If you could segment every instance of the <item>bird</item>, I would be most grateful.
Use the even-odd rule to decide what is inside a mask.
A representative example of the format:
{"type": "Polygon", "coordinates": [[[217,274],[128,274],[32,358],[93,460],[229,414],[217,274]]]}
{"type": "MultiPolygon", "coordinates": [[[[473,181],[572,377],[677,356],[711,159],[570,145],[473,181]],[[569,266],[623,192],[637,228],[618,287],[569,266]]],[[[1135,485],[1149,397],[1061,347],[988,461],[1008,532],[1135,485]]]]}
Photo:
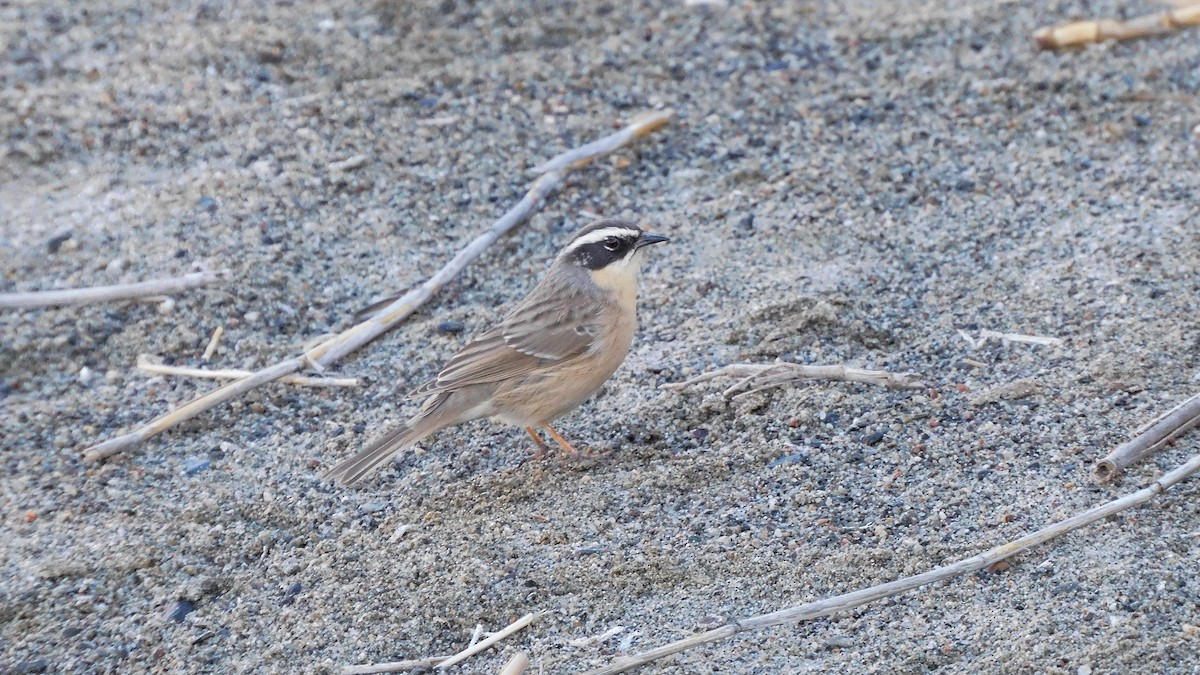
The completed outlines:
{"type": "Polygon", "coordinates": [[[542,456],[550,449],[535,428],[542,427],[567,454],[578,458],[580,453],[549,424],[584,403],[623,364],[632,343],[636,327],[638,278],[649,245],[670,241],[667,237],[646,231],[633,222],[604,218],[579,229],[557,255],[542,279],[498,324],[473,338],[429,381],[416,388],[405,399],[425,399],[418,413],[368,444],[363,450],[330,468],[324,475],[342,485],[353,485],[401,451],[443,429],[478,419],[489,418],[526,429],[542,456]]]}

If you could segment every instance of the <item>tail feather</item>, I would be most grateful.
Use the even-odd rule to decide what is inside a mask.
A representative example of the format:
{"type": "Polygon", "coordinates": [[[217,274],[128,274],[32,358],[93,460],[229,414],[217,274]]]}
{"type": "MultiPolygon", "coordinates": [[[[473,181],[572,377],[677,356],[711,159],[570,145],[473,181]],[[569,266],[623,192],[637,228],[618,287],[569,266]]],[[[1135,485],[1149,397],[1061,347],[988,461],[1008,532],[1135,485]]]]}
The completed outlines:
{"type": "Polygon", "coordinates": [[[339,463],[323,474],[323,478],[334,478],[340,485],[352,485],[387,461],[396,453],[437,431],[442,425],[429,424],[429,419],[425,418],[414,423],[402,425],[374,441],[364,449],[350,458],[339,463]]]}

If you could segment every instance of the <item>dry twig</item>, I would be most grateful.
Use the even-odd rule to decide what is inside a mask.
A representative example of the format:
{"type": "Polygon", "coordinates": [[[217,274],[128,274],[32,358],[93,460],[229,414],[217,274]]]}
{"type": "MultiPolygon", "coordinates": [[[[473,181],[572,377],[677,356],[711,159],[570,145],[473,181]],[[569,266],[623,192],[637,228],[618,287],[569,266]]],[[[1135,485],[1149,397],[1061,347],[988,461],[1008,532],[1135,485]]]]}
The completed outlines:
{"type": "Polygon", "coordinates": [[[673,114],[668,109],[643,118],[618,132],[586,146],[591,154],[580,154],[578,150],[567,151],[546,164],[563,167],[548,170],[536,179],[527,194],[487,230],[472,241],[432,277],[365,320],[300,355],[260,370],[247,377],[225,385],[145,424],[133,431],[93,446],[84,451],[84,460],[98,461],[114,455],[260,385],[309,368],[321,369],[334,363],[394,327],[422,305],[493,243],[521,223],[560,185],[570,170],[663,126],[673,114]]]}
{"type": "Polygon", "coordinates": [[[215,330],[206,348],[203,353],[202,358],[207,361],[215,355],[224,333],[224,329],[223,326],[218,326],[215,330]]]}
{"type": "Polygon", "coordinates": [[[1147,456],[1200,423],[1200,393],[1178,405],[1174,408],[1136,431],[1134,438],[1122,444],[1099,461],[1093,469],[1093,478],[1101,483],[1110,481],[1130,466],[1139,462],[1147,456]]]}
{"type": "Polygon", "coordinates": [[[369,675],[379,673],[389,673],[428,668],[435,666],[449,657],[445,656],[434,656],[417,659],[376,664],[369,664],[343,667],[341,671],[342,675],[369,675]]]}
{"type": "Polygon", "coordinates": [[[192,273],[179,277],[158,279],[128,284],[75,289],[68,289],[32,292],[0,294],[0,309],[24,309],[57,306],[91,304],[118,300],[135,299],[181,293],[196,288],[216,282],[223,275],[208,271],[192,273]]]}
{"type": "Polygon", "coordinates": [[[1200,3],[1193,2],[1159,13],[1141,16],[1127,21],[1112,19],[1084,20],[1040,29],[1034,32],[1034,39],[1041,49],[1057,49],[1082,46],[1109,40],[1124,40],[1161,35],[1187,27],[1200,26],[1200,3]]]}
{"type": "Polygon", "coordinates": [[[616,133],[560,154],[534,169],[533,174],[544,174],[549,172],[579,168],[599,157],[605,156],[639,138],[650,134],[666,125],[674,114],[670,109],[661,111],[652,111],[639,116],[632,123],[616,133]]]}
{"type": "MultiPolygon", "coordinates": [[[[253,375],[253,372],[237,369],[225,369],[211,370],[188,367],[170,366],[140,359],[136,367],[143,372],[154,374],[211,379],[237,379],[253,375]]],[[[313,387],[357,387],[360,381],[356,378],[344,378],[310,377],[298,375],[291,375],[280,378],[281,382],[298,386],[313,387]]]]}
{"type": "Polygon", "coordinates": [[[726,396],[743,395],[808,379],[818,379],[873,384],[895,389],[920,389],[928,387],[912,373],[895,374],[884,371],[858,369],[842,365],[816,366],[804,365],[787,362],[777,362],[772,364],[732,364],[681,382],[663,384],[660,388],[678,391],[706,381],[722,377],[737,377],[742,379],[722,392],[726,396]]]}
{"type": "Polygon", "coordinates": [[[982,330],[979,338],[972,338],[966,331],[959,329],[957,333],[975,349],[979,348],[992,339],[999,339],[1004,342],[1011,342],[1049,346],[1062,346],[1065,342],[1060,338],[1012,333],[1002,333],[990,330],[982,330]]]}
{"type": "Polygon", "coordinates": [[[491,635],[487,638],[472,645],[455,655],[436,664],[438,669],[445,669],[489,648],[505,638],[523,629],[545,614],[545,612],[528,613],[500,631],[491,635]]]}
{"type": "Polygon", "coordinates": [[[521,675],[528,667],[530,662],[528,656],[522,652],[517,652],[507,663],[501,671],[499,675],[521,675]]]}
{"type": "MultiPolygon", "coordinates": [[[[521,630],[546,613],[539,612],[526,614],[499,632],[490,635],[484,640],[479,639],[483,632],[482,625],[477,625],[467,648],[453,656],[428,657],[419,659],[377,664],[369,664],[343,667],[341,675],[358,675],[374,673],[382,673],[433,667],[445,669],[489,648],[505,638],[521,630]]],[[[505,665],[502,675],[510,672],[520,674],[529,665],[527,656],[522,666],[517,659],[525,655],[519,654],[505,665]],[[513,670],[514,664],[520,665],[519,669],[513,670]]]]}
{"type": "Polygon", "coordinates": [[[1196,455],[1142,490],[1083,512],[1006,544],[995,547],[983,553],[930,571],[865,589],[732,622],[715,629],[622,660],[591,672],[587,675],[611,675],[624,672],[676,653],[702,645],[726,639],[743,632],[827,616],[923,586],[980,570],[1039,544],[1122,511],[1145,503],[1200,470],[1200,455],[1196,455]]]}

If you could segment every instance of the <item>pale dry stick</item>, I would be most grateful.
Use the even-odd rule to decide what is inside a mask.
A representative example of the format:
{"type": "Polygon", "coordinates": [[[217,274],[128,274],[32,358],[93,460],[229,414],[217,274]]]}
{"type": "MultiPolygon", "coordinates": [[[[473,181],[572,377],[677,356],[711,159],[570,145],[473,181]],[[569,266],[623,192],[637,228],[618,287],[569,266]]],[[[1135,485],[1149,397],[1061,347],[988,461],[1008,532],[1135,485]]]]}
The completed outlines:
{"type": "Polygon", "coordinates": [[[45,307],[89,304],[176,294],[214,283],[224,275],[220,273],[206,271],[192,273],[178,277],[149,280],[130,284],[44,291],[0,294],[0,309],[25,309],[45,307]]]}
{"type": "Polygon", "coordinates": [[[599,635],[593,636],[589,636],[571,640],[567,643],[574,647],[580,648],[592,646],[600,644],[625,631],[625,627],[620,625],[616,625],[599,635]]]}
{"type": "Polygon", "coordinates": [[[484,626],[480,623],[475,627],[468,645],[468,647],[471,647],[478,643],[482,636],[484,632],[484,626]]]}
{"type": "Polygon", "coordinates": [[[783,362],[778,362],[771,364],[731,364],[681,382],[664,384],[660,387],[675,392],[706,381],[722,377],[738,377],[743,379],[723,392],[728,396],[751,384],[762,384],[764,389],[806,379],[814,379],[872,384],[894,389],[918,389],[927,388],[927,384],[920,380],[912,373],[891,373],[884,371],[859,369],[841,365],[814,366],[783,362]]]}
{"type": "Polygon", "coordinates": [[[698,646],[730,638],[740,633],[783,624],[795,623],[831,615],[927,585],[978,571],[1028,549],[1127,509],[1143,504],[1200,470],[1200,455],[1195,455],[1184,464],[1169,472],[1142,490],[1083,512],[1011,542],[996,547],[977,555],[924,573],[837,596],[735,621],[715,629],[621,660],[602,668],[591,671],[586,675],[611,675],[628,671],[656,660],[698,646]]]}
{"type": "MultiPolygon", "coordinates": [[[[234,380],[252,375],[252,371],[236,369],[224,369],[212,370],[188,367],[170,366],[139,359],[137,367],[141,371],[152,374],[209,379],[217,379],[234,380]]],[[[296,375],[291,375],[280,378],[279,382],[306,387],[355,387],[360,385],[358,378],[344,378],[312,377],[296,375]]]]}
{"type": "Polygon", "coordinates": [[[1139,462],[1147,456],[1200,423],[1200,394],[1186,400],[1155,420],[1136,431],[1132,439],[1122,444],[1099,461],[1093,469],[1093,476],[1096,481],[1102,483],[1110,481],[1130,466],[1139,462]]]}
{"type": "Polygon", "coordinates": [[[527,655],[522,652],[517,652],[507,663],[500,672],[500,675],[521,675],[528,668],[530,661],[527,655]]]}
{"type": "Polygon", "coordinates": [[[218,348],[224,333],[223,325],[217,327],[203,353],[202,358],[207,361],[214,356],[218,348]]]}
{"type": "Polygon", "coordinates": [[[1160,35],[1188,27],[1200,26],[1200,4],[1195,3],[1158,13],[1140,16],[1126,21],[1112,19],[1086,20],[1038,29],[1032,36],[1041,49],[1057,49],[1081,46],[1111,40],[1125,40],[1160,35]]]}
{"type": "Polygon", "coordinates": [[[401,672],[411,670],[430,668],[450,657],[444,656],[433,656],[419,659],[375,664],[370,664],[342,667],[341,675],[369,675],[379,673],[401,672]]]}
{"type": "Polygon", "coordinates": [[[626,145],[636,139],[654,132],[668,123],[674,113],[670,108],[644,114],[635,119],[633,123],[616,133],[566,152],[559,155],[533,169],[533,173],[540,174],[560,170],[578,168],[601,156],[606,155],[626,145]]]}
{"type": "Polygon", "coordinates": [[[972,338],[965,330],[957,329],[958,334],[974,348],[983,347],[990,339],[999,339],[1005,342],[1010,342],[1050,346],[1062,346],[1065,342],[1060,338],[1012,333],[1005,333],[989,330],[982,330],[979,338],[972,338]]]}
{"type": "Polygon", "coordinates": [[[443,670],[487,649],[509,636],[523,629],[545,614],[546,612],[528,613],[500,631],[458,653],[435,665],[439,670],[443,670]]]}
{"type": "MultiPolygon", "coordinates": [[[[365,320],[300,355],[255,372],[252,376],[225,385],[153,420],[128,433],[90,447],[84,451],[84,460],[98,461],[115,455],[220,404],[260,385],[310,367],[324,368],[356,350],[395,326],[421,306],[489,246],[522,222],[560,185],[570,168],[580,166],[583,159],[574,159],[573,150],[558,156],[573,156],[567,168],[548,171],[536,179],[527,194],[487,230],[462,249],[455,257],[424,283],[395,300],[365,320]]],[[[617,136],[622,143],[627,143],[661,127],[671,112],[666,111],[633,123],[628,127],[593,144],[598,156],[616,149],[606,140],[617,136]]]]}

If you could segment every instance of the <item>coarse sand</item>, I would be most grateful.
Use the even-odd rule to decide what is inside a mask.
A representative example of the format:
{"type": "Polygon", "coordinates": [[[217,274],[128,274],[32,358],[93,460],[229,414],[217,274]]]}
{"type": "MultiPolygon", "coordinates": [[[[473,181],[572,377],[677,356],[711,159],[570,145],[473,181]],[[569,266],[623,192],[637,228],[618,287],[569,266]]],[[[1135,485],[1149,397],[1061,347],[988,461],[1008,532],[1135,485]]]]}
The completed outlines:
{"type": "MultiPolygon", "coordinates": [[[[550,613],[457,670],[494,674],[519,650],[531,656],[530,673],[578,673],[732,620],[902,577],[962,558],[1143,486],[1197,452],[1196,431],[1105,487],[1090,481],[1093,463],[1142,424],[1200,390],[1200,31],[1062,52],[1037,51],[1030,36],[1040,25],[1163,10],[1152,2],[696,2],[212,1],[0,2],[0,292],[121,283],[204,270],[230,270],[228,281],[165,300],[0,313],[0,570],[0,672],[335,673],[343,666],[458,652],[479,624],[493,632],[530,611],[550,613]],[[351,490],[320,480],[319,473],[414,411],[401,397],[531,288],[567,235],[596,215],[629,217],[671,237],[643,272],[639,333],[627,362],[592,401],[559,422],[561,432],[610,456],[597,461],[535,460],[523,432],[482,421],[440,434],[351,490]],[[670,107],[675,121],[631,147],[574,173],[530,221],[493,247],[405,324],[335,366],[332,374],[362,378],[356,390],[268,385],[100,465],[82,462],[81,451],[215,387],[213,382],[138,373],[139,354],[181,365],[254,369],[297,354],[306,341],[350,326],[355,309],[420,283],[525,193],[538,162],[615,130],[642,111],[670,107]],[[918,372],[930,385],[917,393],[828,381],[725,399],[721,381],[674,393],[659,388],[725,364],[776,360],[918,372]],[[958,330],[1057,336],[1063,346],[967,342],[958,330]],[[200,357],[218,326],[225,336],[212,360],[200,357]]],[[[1017,556],[1010,569],[970,575],[826,619],[749,633],[653,664],[645,673],[942,672],[1059,673],[1196,673],[1200,665],[1200,481],[1190,480],[1151,503],[1017,556]]]]}

